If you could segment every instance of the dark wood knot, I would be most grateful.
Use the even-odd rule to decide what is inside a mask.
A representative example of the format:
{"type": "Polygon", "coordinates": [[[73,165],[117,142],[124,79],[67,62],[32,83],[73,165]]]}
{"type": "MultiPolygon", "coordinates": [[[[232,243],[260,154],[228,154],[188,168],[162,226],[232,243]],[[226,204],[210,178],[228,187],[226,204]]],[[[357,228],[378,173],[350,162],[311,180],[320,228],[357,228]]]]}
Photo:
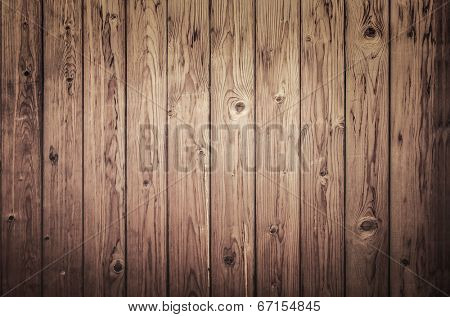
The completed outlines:
{"type": "Polygon", "coordinates": [[[237,102],[235,106],[235,109],[238,114],[244,111],[245,107],[245,104],[242,102],[237,102]]]}
{"type": "Polygon", "coordinates": [[[272,235],[276,235],[278,233],[278,229],[279,230],[277,225],[271,225],[269,228],[269,233],[272,235]]]}
{"type": "Polygon", "coordinates": [[[56,165],[58,162],[59,157],[53,146],[51,146],[49,152],[49,160],[50,160],[52,165],[56,165]]]}
{"type": "Polygon", "coordinates": [[[225,264],[225,265],[229,266],[233,266],[235,262],[235,257],[231,255],[228,255],[224,256],[223,260],[225,264]]]}
{"type": "Polygon", "coordinates": [[[323,168],[319,173],[319,174],[321,177],[325,177],[328,173],[328,172],[327,168],[323,168]]]}
{"type": "Polygon", "coordinates": [[[8,222],[11,223],[15,221],[15,219],[14,215],[10,215],[8,218],[8,222]]]}
{"type": "Polygon", "coordinates": [[[403,266],[408,266],[410,264],[409,260],[408,260],[404,258],[402,259],[400,260],[402,261],[400,261],[403,266]]]}
{"type": "Polygon", "coordinates": [[[276,103],[280,105],[280,104],[284,103],[285,99],[286,99],[285,96],[280,95],[276,95],[274,99],[276,103]]]}
{"type": "Polygon", "coordinates": [[[47,234],[44,238],[45,242],[46,241],[50,240],[50,238],[47,234]]]}
{"type": "Polygon", "coordinates": [[[374,231],[378,229],[378,224],[376,220],[374,219],[369,219],[371,220],[366,220],[361,223],[360,225],[360,229],[363,231],[374,231]]]}
{"type": "Polygon", "coordinates": [[[113,268],[113,269],[116,274],[120,274],[123,270],[124,269],[123,265],[121,261],[118,260],[114,263],[113,268]]]}
{"type": "Polygon", "coordinates": [[[25,77],[29,77],[31,75],[31,71],[29,69],[25,69],[23,72],[23,74],[25,77]]]}
{"type": "Polygon", "coordinates": [[[376,29],[374,27],[370,26],[368,27],[364,30],[364,37],[368,39],[372,39],[376,37],[378,33],[376,29]]]}
{"type": "Polygon", "coordinates": [[[143,186],[146,187],[148,186],[150,182],[148,181],[150,180],[145,179],[143,182],[143,186]]]}

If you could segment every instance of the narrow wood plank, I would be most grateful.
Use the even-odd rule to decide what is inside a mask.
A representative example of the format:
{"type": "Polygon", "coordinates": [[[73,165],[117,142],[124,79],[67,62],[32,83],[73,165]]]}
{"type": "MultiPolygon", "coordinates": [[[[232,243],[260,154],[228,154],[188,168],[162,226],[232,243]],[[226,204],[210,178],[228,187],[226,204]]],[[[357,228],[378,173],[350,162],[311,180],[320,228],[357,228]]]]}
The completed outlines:
{"type": "Polygon", "coordinates": [[[127,259],[128,263],[127,278],[127,292],[129,296],[166,296],[166,271],[167,265],[166,242],[166,170],[166,124],[167,114],[166,73],[167,69],[166,40],[166,18],[167,8],[166,1],[145,0],[147,1],[127,1],[127,78],[128,82],[127,97],[128,110],[127,118],[127,205],[129,210],[127,232],[127,259]]]}
{"type": "Polygon", "coordinates": [[[208,0],[177,0],[168,2],[168,95],[169,117],[168,127],[169,137],[168,143],[169,249],[170,296],[205,296],[209,294],[209,207],[210,203],[209,156],[210,139],[208,126],[209,120],[209,15],[208,0]]]}
{"type": "Polygon", "coordinates": [[[450,69],[448,61],[449,51],[449,24],[446,20],[450,14],[450,5],[443,1],[404,1],[396,0],[391,3],[392,40],[391,83],[391,164],[391,201],[392,205],[391,246],[393,260],[391,264],[391,295],[417,296],[446,295],[450,294],[450,276],[448,271],[450,248],[449,218],[447,200],[450,195],[450,190],[447,185],[450,176],[448,155],[449,145],[449,124],[450,120],[448,103],[450,87],[448,76],[450,69]]]}
{"type": "Polygon", "coordinates": [[[346,294],[350,296],[387,296],[389,292],[388,280],[389,260],[388,256],[389,238],[389,188],[388,184],[389,174],[389,60],[388,44],[389,38],[389,8],[387,0],[354,1],[350,0],[346,2],[347,23],[346,28],[346,137],[346,212],[345,216],[346,234],[346,294]]]}
{"type": "Polygon", "coordinates": [[[301,185],[302,235],[301,239],[302,261],[302,292],[304,296],[342,296],[344,292],[344,198],[344,83],[344,0],[333,0],[325,2],[315,0],[302,1],[301,97],[302,138],[301,145],[302,158],[304,161],[301,185]]]}
{"type": "Polygon", "coordinates": [[[1,1],[2,46],[1,57],[1,119],[1,168],[2,172],[1,183],[1,259],[2,294],[16,296],[39,296],[41,292],[41,153],[40,145],[41,141],[42,88],[41,47],[41,1],[1,1]]]}
{"type": "Polygon", "coordinates": [[[125,250],[125,210],[124,201],[125,179],[125,85],[125,5],[123,1],[91,0],[84,3],[84,72],[84,156],[84,214],[84,233],[85,246],[84,269],[84,291],[86,296],[117,296],[124,295],[125,250]]]}
{"type": "Polygon", "coordinates": [[[44,267],[49,266],[43,273],[43,296],[81,296],[83,279],[82,274],[82,198],[82,71],[81,44],[81,14],[82,8],[80,0],[44,0],[45,19],[44,24],[44,90],[44,133],[43,148],[44,154],[43,175],[44,179],[43,194],[43,228],[44,244],[43,263],[44,267]]]}
{"type": "Polygon", "coordinates": [[[255,174],[251,170],[254,166],[254,129],[250,129],[254,121],[254,2],[237,0],[212,0],[211,5],[211,104],[212,144],[211,199],[211,233],[212,237],[211,262],[212,295],[217,296],[253,296],[254,262],[254,192],[255,174]]]}
{"type": "Polygon", "coordinates": [[[300,289],[299,285],[300,265],[299,231],[300,227],[300,203],[299,199],[300,185],[299,157],[296,149],[298,144],[294,138],[299,135],[300,121],[299,97],[300,93],[299,72],[300,60],[300,0],[265,0],[258,2],[256,10],[256,123],[259,129],[258,139],[256,187],[257,296],[298,296],[300,289]]]}

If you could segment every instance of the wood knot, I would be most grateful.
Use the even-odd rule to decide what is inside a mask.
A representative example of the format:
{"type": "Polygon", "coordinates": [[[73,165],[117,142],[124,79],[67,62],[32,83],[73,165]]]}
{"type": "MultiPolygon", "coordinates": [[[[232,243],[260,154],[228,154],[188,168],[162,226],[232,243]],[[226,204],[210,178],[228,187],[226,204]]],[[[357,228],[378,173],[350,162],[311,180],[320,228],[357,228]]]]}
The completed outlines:
{"type": "Polygon", "coordinates": [[[322,177],[326,177],[324,176],[328,175],[328,171],[326,167],[322,168],[319,173],[319,175],[322,177]]]}
{"type": "Polygon", "coordinates": [[[15,219],[14,215],[10,215],[8,218],[8,222],[11,223],[12,223],[16,220],[15,219]]]}
{"type": "Polygon", "coordinates": [[[122,261],[118,260],[116,260],[113,266],[113,270],[116,274],[120,274],[124,269],[124,265],[123,265],[122,261]]]}
{"type": "Polygon", "coordinates": [[[27,77],[31,76],[31,71],[29,69],[25,69],[23,72],[23,74],[26,78],[27,77]]]}
{"type": "Polygon", "coordinates": [[[49,155],[49,160],[50,160],[52,165],[55,166],[58,162],[59,157],[53,146],[50,146],[49,155]]]}
{"type": "Polygon", "coordinates": [[[378,229],[378,225],[376,220],[374,219],[370,219],[372,220],[367,220],[363,221],[360,225],[360,229],[363,231],[372,231],[378,229]]]}
{"type": "Polygon", "coordinates": [[[110,17],[111,20],[117,19],[118,15],[117,17],[117,14],[111,14],[110,17]]]}
{"type": "Polygon", "coordinates": [[[403,266],[408,266],[410,264],[409,260],[408,260],[404,258],[402,259],[400,260],[402,261],[400,261],[403,266]]]}
{"type": "Polygon", "coordinates": [[[307,42],[311,42],[312,40],[312,39],[311,35],[306,35],[305,38],[306,43],[307,42]]]}
{"type": "Polygon", "coordinates": [[[364,239],[370,238],[376,234],[379,228],[379,220],[371,216],[367,217],[363,217],[359,222],[357,228],[361,238],[364,239]]]}
{"type": "Polygon", "coordinates": [[[146,187],[148,187],[150,183],[149,180],[145,179],[143,182],[143,186],[146,187]]]}
{"type": "Polygon", "coordinates": [[[44,238],[45,242],[46,241],[50,240],[50,238],[47,234],[44,238]]]}
{"type": "Polygon", "coordinates": [[[245,107],[245,104],[244,103],[240,101],[241,102],[237,102],[235,105],[236,114],[237,112],[238,114],[244,111],[245,107]]]}
{"type": "Polygon", "coordinates": [[[279,229],[277,225],[271,225],[269,228],[269,233],[272,235],[276,235],[278,233],[279,229]]]}
{"type": "Polygon", "coordinates": [[[375,38],[378,34],[377,30],[374,27],[370,26],[364,30],[364,37],[367,39],[371,39],[375,38]]]}
{"type": "Polygon", "coordinates": [[[229,266],[233,266],[235,263],[235,257],[231,255],[228,255],[224,256],[223,260],[225,264],[225,265],[229,266]]]}
{"type": "Polygon", "coordinates": [[[283,103],[284,103],[284,102],[286,98],[285,96],[281,95],[276,95],[274,98],[275,102],[279,105],[283,103]]]}

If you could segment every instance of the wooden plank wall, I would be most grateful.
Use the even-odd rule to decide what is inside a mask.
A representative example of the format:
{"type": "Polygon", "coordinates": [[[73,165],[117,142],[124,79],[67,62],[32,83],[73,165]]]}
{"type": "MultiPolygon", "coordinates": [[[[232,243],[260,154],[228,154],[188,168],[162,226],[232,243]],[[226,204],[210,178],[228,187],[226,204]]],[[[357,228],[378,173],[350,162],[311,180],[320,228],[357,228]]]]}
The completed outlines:
{"type": "Polygon", "coordinates": [[[450,158],[450,77],[450,4],[443,0],[332,0],[328,1],[310,0],[2,0],[0,8],[1,179],[0,186],[0,294],[7,296],[437,296],[450,295],[450,158]]]}

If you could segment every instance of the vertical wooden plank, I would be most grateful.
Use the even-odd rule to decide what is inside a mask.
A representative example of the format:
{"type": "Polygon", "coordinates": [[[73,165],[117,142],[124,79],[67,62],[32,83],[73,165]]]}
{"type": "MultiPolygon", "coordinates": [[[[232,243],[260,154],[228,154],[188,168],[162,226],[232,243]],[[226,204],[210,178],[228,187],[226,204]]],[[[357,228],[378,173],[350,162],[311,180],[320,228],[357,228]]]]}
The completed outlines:
{"type": "Polygon", "coordinates": [[[2,120],[1,147],[1,167],[2,171],[1,186],[1,222],[2,244],[1,248],[2,294],[17,296],[39,296],[41,292],[41,153],[40,145],[41,141],[42,88],[41,48],[41,1],[2,1],[2,12],[1,91],[2,95],[1,116],[2,120]]]}
{"type": "Polygon", "coordinates": [[[167,69],[166,40],[166,1],[127,1],[127,79],[128,83],[127,96],[128,111],[127,116],[127,205],[129,209],[127,232],[127,259],[128,263],[127,278],[127,291],[129,296],[166,296],[166,267],[167,263],[166,244],[166,173],[166,124],[167,114],[166,73],[167,69]]]}
{"type": "Polygon", "coordinates": [[[350,296],[387,296],[389,291],[388,283],[389,223],[388,199],[389,191],[388,183],[389,173],[389,74],[388,51],[389,31],[389,9],[387,0],[354,1],[350,0],[346,2],[346,28],[346,140],[346,222],[346,294],[350,296]]]}
{"type": "Polygon", "coordinates": [[[231,0],[212,0],[211,5],[211,101],[212,145],[214,149],[212,153],[211,190],[211,232],[212,236],[211,263],[212,294],[216,296],[253,296],[254,260],[254,190],[255,174],[251,170],[254,166],[254,141],[251,126],[254,122],[254,1],[231,0]]]}
{"type": "Polygon", "coordinates": [[[207,0],[169,0],[168,9],[168,91],[169,120],[168,124],[169,136],[168,144],[169,246],[169,262],[170,296],[205,296],[209,294],[209,188],[209,146],[210,138],[207,126],[209,122],[209,30],[209,9],[207,0]]]}
{"type": "Polygon", "coordinates": [[[48,296],[82,296],[82,290],[82,225],[82,71],[81,48],[81,0],[60,1],[56,0],[44,0],[45,19],[44,24],[44,92],[44,158],[43,230],[44,242],[43,265],[50,267],[43,272],[43,295],[48,296]]]}
{"type": "Polygon", "coordinates": [[[296,0],[258,1],[256,10],[256,121],[259,131],[258,139],[256,189],[257,292],[258,296],[299,296],[300,257],[299,239],[300,219],[300,204],[298,195],[300,183],[299,158],[294,148],[298,145],[292,138],[299,135],[300,117],[299,103],[300,85],[299,81],[300,47],[299,35],[300,29],[300,2],[296,0]]]}
{"type": "Polygon", "coordinates": [[[124,295],[125,247],[125,215],[124,200],[125,178],[125,135],[124,131],[125,125],[125,8],[124,1],[88,0],[84,4],[84,54],[85,58],[84,69],[84,140],[84,178],[85,182],[84,191],[84,231],[85,249],[84,270],[85,274],[84,289],[86,296],[117,296],[124,295]]]}
{"type": "Polygon", "coordinates": [[[393,260],[391,264],[391,295],[417,296],[446,295],[450,294],[450,277],[448,271],[450,249],[449,224],[447,199],[450,195],[450,189],[446,186],[449,178],[449,160],[447,156],[450,141],[448,137],[450,117],[448,104],[450,85],[447,80],[450,69],[448,61],[449,51],[449,25],[447,21],[450,11],[450,6],[444,1],[410,1],[396,0],[391,3],[392,40],[391,63],[391,164],[391,214],[391,249],[393,260]]]}
{"type": "Polygon", "coordinates": [[[344,2],[340,0],[323,1],[310,0],[302,2],[301,98],[302,138],[301,147],[302,157],[305,161],[301,185],[302,235],[301,239],[302,261],[302,290],[304,296],[343,296],[344,290],[344,132],[344,2]]]}

